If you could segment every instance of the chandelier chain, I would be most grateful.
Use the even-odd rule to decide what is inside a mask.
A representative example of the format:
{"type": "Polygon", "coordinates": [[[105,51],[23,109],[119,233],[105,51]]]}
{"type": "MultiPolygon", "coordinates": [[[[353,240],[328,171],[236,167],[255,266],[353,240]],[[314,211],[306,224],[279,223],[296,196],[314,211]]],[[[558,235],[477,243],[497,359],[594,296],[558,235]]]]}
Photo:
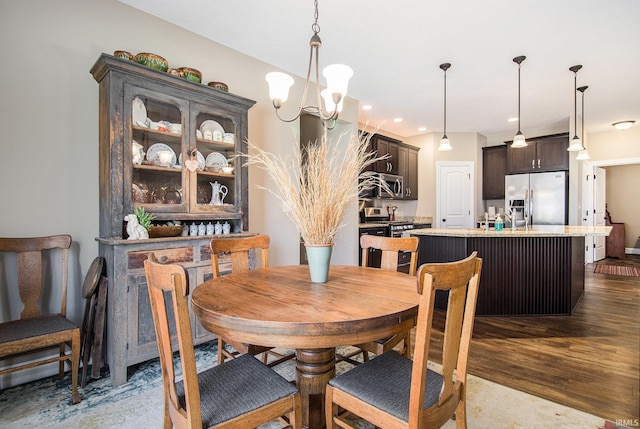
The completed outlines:
{"type": "Polygon", "coordinates": [[[312,31],[316,34],[320,32],[320,27],[318,23],[318,19],[319,15],[318,10],[318,0],[314,0],[314,5],[315,9],[314,14],[314,22],[312,25],[312,31]]]}

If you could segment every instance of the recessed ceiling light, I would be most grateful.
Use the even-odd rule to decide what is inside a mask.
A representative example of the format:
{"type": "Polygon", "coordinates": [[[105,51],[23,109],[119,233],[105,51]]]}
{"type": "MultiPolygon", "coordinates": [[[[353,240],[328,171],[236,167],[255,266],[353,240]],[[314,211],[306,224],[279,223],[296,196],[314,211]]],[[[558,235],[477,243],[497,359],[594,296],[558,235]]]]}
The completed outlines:
{"type": "Polygon", "coordinates": [[[632,126],[635,122],[634,120],[628,120],[626,121],[622,121],[614,123],[612,125],[619,130],[625,130],[632,126]]]}
{"type": "Polygon", "coordinates": [[[393,120],[394,122],[398,123],[403,121],[403,119],[398,117],[399,118],[394,118],[393,120]]]}
{"type": "Polygon", "coordinates": [[[426,131],[426,127],[419,127],[417,130],[420,132],[426,131]]]}
{"type": "Polygon", "coordinates": [[[513,118],[509,118],[508,121],[509,122],[514,122],[518,121],[518,117],[511,117],[513,118]]]}
{"type": "Polygon", "coordinates": [[[363,105],[362,108],[362,110],[367,111],[372,109],[372,106],[370,105],[363,105]]]}

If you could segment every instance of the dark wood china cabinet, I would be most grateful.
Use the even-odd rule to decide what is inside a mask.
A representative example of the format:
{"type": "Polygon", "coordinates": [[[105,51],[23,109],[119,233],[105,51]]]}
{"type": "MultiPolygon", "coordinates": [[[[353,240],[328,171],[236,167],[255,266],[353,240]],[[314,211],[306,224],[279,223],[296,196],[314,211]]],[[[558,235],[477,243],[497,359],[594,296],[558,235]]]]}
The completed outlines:
{"type": "MultiPolygon", "coordinates": [[[[158,355],[143,265],[148,253],[153,252],[163,261],[182,264],[186,268],[192,289],[211,276],[209,244],[212,234],[153,238],[140,240],[127,240],[125,217],[141,206],[155,216],[154,223],[168,222],[212,228],[217,223],[226,224],[230,235],[248,235],[247,169],[238,159],[232,172],[220,170],[238,153],[246,153],[247,123],[248,110],[256,102],[245,98],[200,84],[126,60],[102,53],[90,71],[99,85],[99,252],[106,260],[109,281],[108,298],[107,360],[113,385],[123,384],[127,378],[127,367],[158,355]],[[225,191],[214,204],[213,189],[225,191]]],[[[192,315],[195,344],[214,339],[214,335],[204,330],[192,315]]],[[[222,271],[231,269],[227,260],[222,263],[222,271]]]]}

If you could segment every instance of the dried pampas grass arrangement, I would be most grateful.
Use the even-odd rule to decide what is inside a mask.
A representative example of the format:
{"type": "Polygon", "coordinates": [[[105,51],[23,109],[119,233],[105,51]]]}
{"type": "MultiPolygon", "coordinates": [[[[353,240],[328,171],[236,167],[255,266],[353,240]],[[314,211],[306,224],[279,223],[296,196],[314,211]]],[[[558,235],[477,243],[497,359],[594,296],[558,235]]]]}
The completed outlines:
{"type": "Polygon", "coordinates": [[[292,153],[285,157],[278,156],[264,150],[254,144],[249,143],[250,154],[244,154],[247,165],[254,165],[266,171],[275,183],[274,189],[258,186],[271,193],[282,202],[284,212],[297,227],[305,243],[311,245],[322,245],[333,244],[334,237],[340,228],[347,208],[351,205],[357,203],[359,194],[380,184],[387,186],[377,176],[365,170],[379,160],[388,158],[387,154],[377,158],[375,152],[370,152],[369,141],[371,134],[351,133],[345,146],[340,145],[349,133],[342,133],[336,141],[328,141],[326,128],[320,141],[310,142],[302,151],[297,142],[292,145],[292,153]]]}

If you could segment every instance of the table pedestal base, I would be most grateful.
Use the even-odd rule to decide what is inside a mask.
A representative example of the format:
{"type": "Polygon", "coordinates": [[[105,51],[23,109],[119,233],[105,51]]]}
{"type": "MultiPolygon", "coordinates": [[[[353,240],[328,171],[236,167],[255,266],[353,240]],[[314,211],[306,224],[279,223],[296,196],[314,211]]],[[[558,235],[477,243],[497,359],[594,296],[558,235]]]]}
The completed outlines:
{"type": "Polygon", "coordinates": [[[301,394],[303,425],[311,429],[324,427],[324,418],[325,388],[330,379],[335,376],[335,348],[326,348],[322,349],[296,349],[296,384],[301,394]]]}

